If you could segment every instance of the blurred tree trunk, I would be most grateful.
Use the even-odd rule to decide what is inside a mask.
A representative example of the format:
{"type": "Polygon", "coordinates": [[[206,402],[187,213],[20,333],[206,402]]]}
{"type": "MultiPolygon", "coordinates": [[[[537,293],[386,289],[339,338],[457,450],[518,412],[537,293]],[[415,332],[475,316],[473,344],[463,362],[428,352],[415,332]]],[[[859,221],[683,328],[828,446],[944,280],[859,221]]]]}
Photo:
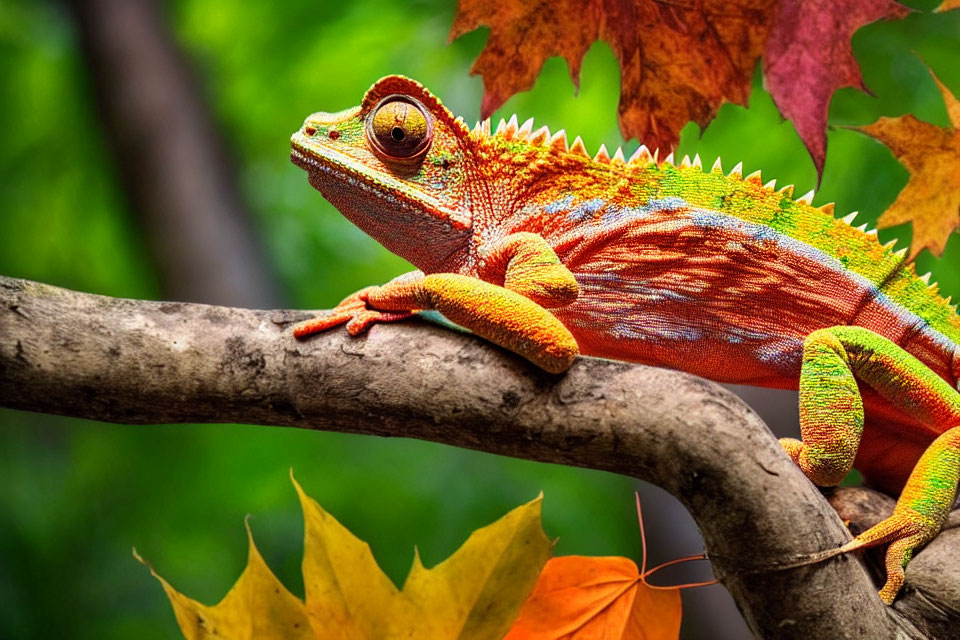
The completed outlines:
{"type": "Polygon", "coordinates": [[[252,227],[251,219],[239,192],[235,169],[188,63],[173,38],[158,1],[152,0],[65,0],[76,21],[82,51],[87,60],[104,130],[113,152],[122,186],[143,227],[166,297],[181,300],[260,307],[277,307],[280,297],[252,227]]]}

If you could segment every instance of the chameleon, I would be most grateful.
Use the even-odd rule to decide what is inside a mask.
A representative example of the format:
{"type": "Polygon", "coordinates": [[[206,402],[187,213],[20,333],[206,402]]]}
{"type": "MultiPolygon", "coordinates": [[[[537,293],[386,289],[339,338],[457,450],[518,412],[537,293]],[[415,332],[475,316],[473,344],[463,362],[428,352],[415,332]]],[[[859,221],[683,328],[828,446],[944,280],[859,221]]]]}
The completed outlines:
{"type": "Polygon", "coordinates": [[[471,128],[417,81],[391,75],[373,84],[355,109],[310,115],[291,139],[293,163],[306,170],[310,183],[356,226],[419,269],[380,286],[366,287],[343,300],[334,310],[292,327],[298,340],[346,323],[348,334],[359,335],[376,323],[396,322],[428,309],[552,373],[564,372],[580,354],[672,368],[722,382],[798,390],[802,440],[781,438],[782,448],[815,485],[836,486],[855,466],[869,484],[899,496],[892,515],[837,549],[841,552],[886,544],[886,580],[878,595],[890,605],[904,584],[905,568],[915,551],[936,536],[956,499],[960,460],[960,315],[892,242],[882,246],[874,231],[852,225],[854,215],[835,218],[833,205],[812,206],[813,192],[795,200],[792,187],[763,182],[758,172],[743,177],[741,164],[726,174],[719,160],[707,171],[698,157],[677,162],[641,146],[628,160],[619,148],[611,156],[603,145],[591,158],[581,139],[511,118],[493,130],[488,119],[471,128]]]}

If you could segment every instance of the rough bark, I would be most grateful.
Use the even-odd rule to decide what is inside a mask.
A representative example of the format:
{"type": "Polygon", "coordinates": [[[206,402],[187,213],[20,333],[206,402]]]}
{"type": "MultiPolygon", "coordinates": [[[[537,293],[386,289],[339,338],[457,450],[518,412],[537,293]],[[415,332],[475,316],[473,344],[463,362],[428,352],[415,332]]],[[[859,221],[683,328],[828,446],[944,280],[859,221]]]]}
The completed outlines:
{"type": "Polygon", "coordinates": [[[66,0],[77,23],[80,45],[87,61],[103,127],[115,159],[120,182],[143,229],[166,295],[177,299],[257,307],[278,305],[277,287],[251,227],[251,217],[242,201],[233,164],[188,64],[173,39],[157,0],[66,0]]]}
{"type": "MultiPolygon", "coordinates": [[[[779,569],[811,554],[840,546],[850,535],[825,499],[786,457],[762,422],[735,396],[715,384],[680,372],[582,357],[565,375],[554,376],[471,336],[420,323],[374,327],[367,337],[353,339],[338,330],[298,343],[285,326],[306,312],[249,310],[184,303],[123,300],[79,293],[28,281],[0,278],[0,406],[126,423],[239,422],[418,438],[505,455],[612,471],[653,482],[679,498],[698,522],[715,573],[734,597],[752,630],[762,638],[810,638],[948,637],[958,622],[958,529],[948,531],[915,558],[908,571],[909,586],[892,609],[881,604],[867,570],[852,556],[792,569],[779,569]]],[[[875,513],[873,493],[867,508],[853,506],[852,513],[875,513]]]]}

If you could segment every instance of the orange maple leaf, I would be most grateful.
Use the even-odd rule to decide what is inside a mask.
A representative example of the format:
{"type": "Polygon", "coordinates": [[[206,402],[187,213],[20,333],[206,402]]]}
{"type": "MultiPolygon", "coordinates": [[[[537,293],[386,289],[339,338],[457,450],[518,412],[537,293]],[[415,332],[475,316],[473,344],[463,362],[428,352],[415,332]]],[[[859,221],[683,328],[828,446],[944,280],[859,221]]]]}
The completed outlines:
{"type": "Polygon", "coordinates": [[[797,0],[569,0],[460,0],[450,35],[451,40],[484,25],[491,28],[487,43],[470,71],[483,77],[485,88],[480,117],[487,118],[513,94],[531,88],[546,58],[557,55],[566,58],[574,84],[578,86],[581,58],[596,39],[609,43],[620,64],[621,90],[618,117],[622,134],[628,139],[635,137],[652,148],[675,149],[681,128],[690,120],[705,128],[724,101],[746,105],[757,60],[764,56],[767,87],[784,116],[792,120],[821,173],[826,153],[827,112],[832,94],[841,87],[865,88],[849,42],[855,30],[875,20],[904,17],[909,10],[893,0],[826,0],[814,4],[797,0]]]}
{"type": "Polygon", "coordinates": [[[679,588],[652,587],[644,582],[635,563],[627,558],[608,557],[565,556],[549,559],[533,592],[529,597],[513,627],[504,640],[618,639],[668,640],[678,638],[682,611],[679,588]]]}
{"type": "Polygon", "coordinates": [[[566,556],[550,559],[543,569],[533,591],[524,604],[516,621],[504,640],[675,640],[679,635],[682,612],[680,589],[715,584],[717,580],[666,587],[648,585],[645,579],[663,567],[696,559],[706,559],[704,554],[669,561],[648,571],[646,567],[646,540],[639,494],[635,496],[642,550],[642,566],[639,570],[632,560],[621,557],[566,556]]]}
{"type": "Polygon", "coordinates": [[[942,82],[931,72],[943,96],[951,126],[941,127],[919,120],[911,114],[895,117],[883,117],[873,124],[856,128],[886,145],[910,173],[909,180],[894,202],[877,220],[878,227],[883,228],[911,222],[914,229],[909,257],[914,258],[925,247],[935,255],[941,255],[951,232],[960,227],[960,102],[942,82]]]}

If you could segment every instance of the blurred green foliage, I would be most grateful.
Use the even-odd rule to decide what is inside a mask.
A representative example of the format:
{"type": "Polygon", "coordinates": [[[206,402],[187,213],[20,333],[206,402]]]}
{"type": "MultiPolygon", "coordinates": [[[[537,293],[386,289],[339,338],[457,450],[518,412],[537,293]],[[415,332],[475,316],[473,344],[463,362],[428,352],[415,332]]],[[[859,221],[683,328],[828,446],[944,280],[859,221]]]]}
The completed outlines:
{"type": "MultiPolygon", "coordinates": [[[[303,593],[299,570],[301,519],[287,472],[292,466],[305,489],[370,545],[389,576],[403,578],[416,544],[428,566],[447,556],[475,529],[544,490],[546,531],[561,538],[556,552],[640,556],[629,480],[607,474],[513,460],[421,442],[236,425],[119,426],[0,410],[0,637],[149,638],[178,638],[173,616],[157,584],[129,555],[133,545],[182,591],[210,604],[218,600],[241,572],[246,554],[242,518],[247,512],[264,557],[294,593],[303,593]]],[[[288,161],[288,136],[312,110],[333,111],[355,105],[371,82],[391,72],[417,77],[467,120],[477,119],[482,83],[467,72],[486,39],[483,29],[445,46],[455,7],[453,0],[347,2],[176,0],[169,5],[174,33],[193,60],[217,119],[239,161],[241,184],[292,304],[309,308],[327,307],[359,287],[384,281],[408,268],[342,218],[288,161]]],[[[95,112],[72,24],[58,3],[35,0],[6,0],[0,11],[0,273],[108,295],[153,298],[161,295],[139,231],[122,197],[95,112]]],[[[832,100],[831,123],[860,124],[906,112],[945,126],[946,111],[921,59],[960,95],[960,11],[941,15],[919,13],[902,21],[873,25],[857,32],[852,44],[875,97],[844,89],[832,100]]],[[[813,166],[790,124],[782,121],[757,76],[749,110],[727,104],[702,136],[693,124],[684,130],[680,153],[699,152],[707,165],[718,155],[797,187],[798,194],[816,186],[813,166]]],[[[582,136],[589,149],[621,144],[615,118],[619,71],[607,45],[596,44],[584,60],[580,93],[576,98],[563,61],[549,60],[533,91],[513,97],[503,109],[582,136]]],[[[861,221],[874,220],[905,185],[907,174],[883,146],[851,130],[833,128],[819,202],[836,201],[838,213],[860,209],[861,221]]],[[[960,299],[960,238],[953,236],[942,261],[923,254],[918,269],[935,271],[944,292],[960,299]]],[[[909,229],[880,232],[881,239],[908,237],[909,229]]],[[[911,5],[928,11],[936,2],[917,2],[911,5]]]]}

